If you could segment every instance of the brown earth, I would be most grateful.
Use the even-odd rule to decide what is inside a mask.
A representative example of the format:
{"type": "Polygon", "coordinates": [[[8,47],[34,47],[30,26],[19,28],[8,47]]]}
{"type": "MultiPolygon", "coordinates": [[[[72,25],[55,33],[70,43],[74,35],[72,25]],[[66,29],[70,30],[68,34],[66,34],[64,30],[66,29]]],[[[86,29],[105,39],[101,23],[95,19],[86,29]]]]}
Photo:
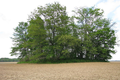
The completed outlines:
{"type": "Polygon", "coordinates": [[[71,63],[55,64],[24,64],[8,63],[0,63],[0,80],[120,80],[120,62],[93,62],[87,63],[87,62],[85,63],[71,63]]]}

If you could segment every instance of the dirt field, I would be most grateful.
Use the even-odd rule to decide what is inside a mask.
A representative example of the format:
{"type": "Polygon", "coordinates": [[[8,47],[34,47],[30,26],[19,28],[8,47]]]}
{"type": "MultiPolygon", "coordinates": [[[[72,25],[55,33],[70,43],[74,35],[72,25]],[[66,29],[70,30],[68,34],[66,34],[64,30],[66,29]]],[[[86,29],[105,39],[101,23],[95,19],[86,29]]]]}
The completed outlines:
{"type": "Polygon", "coordinates": [[[0,80],[120,80],[120,62],[110,62],[106,63],[100,62],[92,62],[88,63],[71,63],[55,64],[24,64],[8,63],[0,63],[0,80]]]}

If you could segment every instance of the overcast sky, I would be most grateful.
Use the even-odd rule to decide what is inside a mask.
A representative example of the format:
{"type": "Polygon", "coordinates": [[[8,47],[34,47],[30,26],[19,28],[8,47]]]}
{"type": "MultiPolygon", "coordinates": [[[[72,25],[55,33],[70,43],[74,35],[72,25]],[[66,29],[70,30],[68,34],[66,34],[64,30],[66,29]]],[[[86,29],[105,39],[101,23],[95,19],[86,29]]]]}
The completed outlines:
{"type": "MultiPolygon", "coordinates": [[[[113,28],[114,30],[118,30],[116,32],[117,40],[120,40],[120,36],[119,38],[120,32],[120,0],[0,0],[0,58],[4,57],[15,58],[17,57],[15,56],[10,56],[11,47],[13,46],[12,40],[9,38],[13,36],[14,31],[13,28],[17,27],[18,23],[22,21],[26,22],[28,18],[28,14],[29,16],[31,12],[39,6],[43,6],[48,3],[51,3],[58,2],[62,5],[67,7],[67,11],[70,16],[72,15],[72,10],[73,10],[78,7],[89,7],[94,6],[98,8],[100,8],[104,10],[104,17],[111,19],[112,21],[117,23],[113,28]]],[[[112,60],[120,60],[120,46],[115,46],[115,50],[118,52],[115,54],[111,56],[113,56],[112,60]]],[[[119,43],[120,45],[120,42],[119,43]]]]}

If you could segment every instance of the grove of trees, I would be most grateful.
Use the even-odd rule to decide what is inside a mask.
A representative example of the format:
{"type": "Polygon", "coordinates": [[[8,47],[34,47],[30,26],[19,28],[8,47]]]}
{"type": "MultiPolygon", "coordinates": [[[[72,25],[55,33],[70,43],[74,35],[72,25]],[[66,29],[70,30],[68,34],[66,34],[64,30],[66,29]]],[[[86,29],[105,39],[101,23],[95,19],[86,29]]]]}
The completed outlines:
{"type": "Polygon", "coordinates": [[[66,11],[66,7],[61,5],[61,4],[55,2],[55,3],[50,4],[46,4],[46,6],[41,6],[36,9],[29,17],[28,22],[20,22],[18,26],[14,29],[14,33],[12,39],[14,43],[14,47],[12,47],[12,51],[9,53],[12,55],[18,55],[19,57],[19,61],[22,62],[39,62],[50,61],[52,62],[62,60],[71,60],[75,59],[80,60],[87,60],[94,61],[92,60],[102,61],[106,61],[112,57],[111,54],[115,54],[114,46],[116,43],[116,39],[115,32],[111,27],[115,26],[113,25],[115,24],[111,22],[111,20],[104,18],[103,13],[105,12],[101,9],[93,7],[87,8],[79,8],[73,11],[74,15],[69,17],[66,11]]]}

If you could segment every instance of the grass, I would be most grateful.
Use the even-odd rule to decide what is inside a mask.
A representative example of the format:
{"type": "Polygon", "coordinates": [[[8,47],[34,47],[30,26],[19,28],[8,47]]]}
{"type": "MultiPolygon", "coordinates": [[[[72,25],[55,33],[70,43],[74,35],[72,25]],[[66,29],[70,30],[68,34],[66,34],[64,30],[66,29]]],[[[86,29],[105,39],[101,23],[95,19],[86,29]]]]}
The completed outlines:
{"type": "Polygon", "coordinates": [[[27,63],[32,63],[43,64],[47,64],[45,63],[50,64],[63,63],[74,63],[87,62],[109,62],[107,61],[99,60],[95,60],[81,59],[62,59],[56,60],[52,60],[48,59],[50,60],[46,59],[48,60],[35,61],[33,61],[35,60],[31,61],[23,62],[25,61],[18,62],[18,64],[27,63]]]}

